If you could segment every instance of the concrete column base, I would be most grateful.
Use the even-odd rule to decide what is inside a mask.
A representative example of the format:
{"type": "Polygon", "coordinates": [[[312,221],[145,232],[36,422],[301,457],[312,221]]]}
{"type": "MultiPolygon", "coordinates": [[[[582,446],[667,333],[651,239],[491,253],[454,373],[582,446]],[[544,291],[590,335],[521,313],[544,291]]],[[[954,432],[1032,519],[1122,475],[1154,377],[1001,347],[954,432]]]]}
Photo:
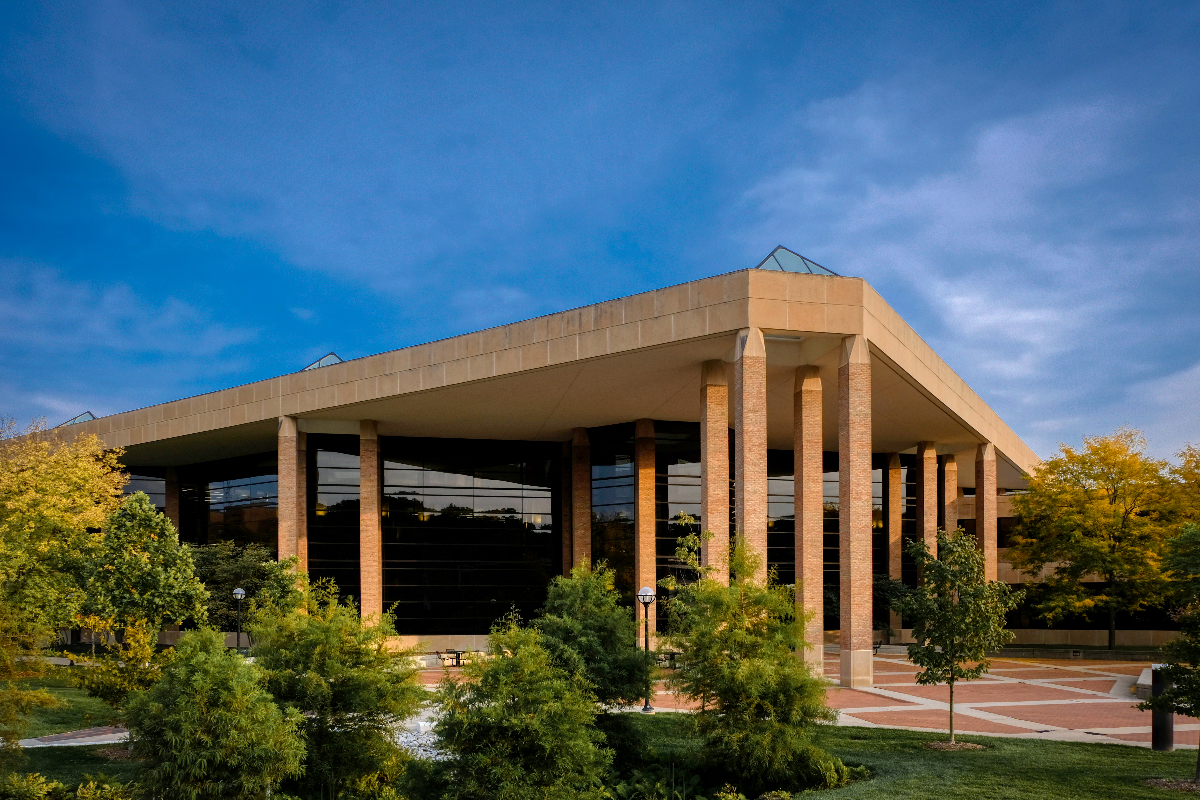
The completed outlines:
{"type": "Polygon", "coordinates": [[[873,685],[873,652],[870,648],[865,650],[841,650],[840,655],[840,685],[849,688],[856,688],[869,687],[873,685]]]}
{"type": "Polygon", "coordinates": [[[817,643],[804,648],[803,653],[803,659],[815,676],[820,677],[824,676],[824,651],[823,644],[817,643]]]}

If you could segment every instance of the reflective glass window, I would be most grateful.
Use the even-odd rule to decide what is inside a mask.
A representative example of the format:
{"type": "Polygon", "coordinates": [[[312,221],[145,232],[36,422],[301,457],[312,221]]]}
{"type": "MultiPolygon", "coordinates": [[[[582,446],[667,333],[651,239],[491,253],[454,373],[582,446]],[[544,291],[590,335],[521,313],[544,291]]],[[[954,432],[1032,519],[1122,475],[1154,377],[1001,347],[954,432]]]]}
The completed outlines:
{"type": "Polygon", "coordinates": [[[307,434],[307,526],[308,572],[311,580],[331,579],[336,583],[342,596],[358,599],[360,595],[359,546],[359,515],[360,485],[358,435],[311,434],[307,434]]]}
{"type": "Polygon", "coordinates": [[[527,620],[543,605],[549,579],[561,573],[562,535],[557,520],[561,489],[561,447],[556,443],[380,437],[383,474],[384,603],[396,612],[398,629],[405,634],[485,634],[498,618],[514,610],[527,620]]]}

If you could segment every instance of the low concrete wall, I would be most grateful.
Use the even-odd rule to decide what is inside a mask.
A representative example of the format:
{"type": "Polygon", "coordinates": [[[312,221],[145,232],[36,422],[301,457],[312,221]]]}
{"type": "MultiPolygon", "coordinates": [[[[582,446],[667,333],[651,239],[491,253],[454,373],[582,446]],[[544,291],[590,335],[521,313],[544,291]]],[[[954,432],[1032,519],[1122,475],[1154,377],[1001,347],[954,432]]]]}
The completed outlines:
{"type": "MultiPolygon", "coordinates": [[[[1108,643],[1108,630],[1048,629],[1013,629],[1014,639],[1008,646],[1013,647],[1024,645],[1068,647],[1106,647],[1108,643]]],[[[1178,637],[1178,631],[1144,630],[1118,630],[1116,634],[1116,646],[1121,647],[1157,648],[1178,637]]],[[[889,644],[905,644],[913,642],[911,629],[902,629],[890,638],[889,644]]],[[[840,631],[825,631],[825,644],[840,644],[840,631]]],[[[878,641],[885,639],[880,631],[875,631],[873,640],[878,641]]]]}

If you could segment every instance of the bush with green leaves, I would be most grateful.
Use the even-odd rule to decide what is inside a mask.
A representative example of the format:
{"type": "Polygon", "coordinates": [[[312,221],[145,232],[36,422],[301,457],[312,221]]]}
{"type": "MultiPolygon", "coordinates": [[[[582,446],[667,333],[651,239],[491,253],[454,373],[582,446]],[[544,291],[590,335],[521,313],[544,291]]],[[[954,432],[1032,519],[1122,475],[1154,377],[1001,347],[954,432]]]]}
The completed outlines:
{"type": "MultiPolygon", "coordinates": [[[[1162,647],[1160,671],[1170,686],[1158,696],[1140,703],[1137,708],[1181,715],[1193,718],[1200,718],[1200,603],[1193,603],[1176,613],[1175,618],[1180,626],[1180,636],[1162,647]]],[[[1200,751],[1198,751],[1196,767],[1193,782],[1200,785],[1200,751]]]]}
{"type": "Polygon", "coordinates": [[[135,788],[132,784],[112,783],[102,776],[92,777],[72,790],[60,782],[53,780],[48,780],[40,774],[34,773],[22,776],[13,773],[0,783],[0,800],[134,800],[135,788]]]}
{"type": "Polygon", "coordinates": [[[671,687],[702,705],[695,716],[698,730],[705,739],[711,763],[722,765],[740,788],[754,796],[766,790],[832,787],[846,783],[854,774],[842,762],[813,744],[815,726],[837,720],[825,702],[825,680],[813,674],[798,654],[804,649],[802,620],[797,620],[793,589],[776,583],[773,572],[765,583],[754,580],[760,555],[750,552],[740,538],[732,551],[730,565],[731,579],[728,585],[708,577],[699,565],[698,538],[682,538],[678,557],[702,575],[700,580],[680,587],[669,607],[672,627],[664,639],[681,653],[678,670],[670,678],[671,687]]]}
{"type": "Polygon", "coordinates": [[[949,533],[939,532],[937,557],[933,556],[924,540],[912,540],[906,547],[920,569],[921,581],[898,602],[898,608],[905,618],[913,620],[912,636],[916,642],[908,646],[909,659],[923,669],[915,678],[922,685],[947,683],[949,687],[949,742],[954,743],[954,688],[957,681],[977,679],[991,668],[986,654],[1001,647],[1015,636],[1005,628],[1005,615],[1021,601],[1023,593],[1015,593],[1004,583],[986,580],[983,555],[973,537],[960,529],[949,533]]]}
{"type": "Polygon", "coordinates": [[[202,625],[206,620],[204,610],[207,592],[195,573],[189,548],[179,542],[177,531],[167,517],[156,510],[144,493],[137,492],[125,499],[104,525],[102,537],[83,565],[86,590],[85,613],[107,620],[116,631],[133,624],[145,624],[157,630],[165,623],[178,624],[189,618],[202,625]]]}
{"type": "Polygon", "coordinates": [[[601,561],[594,570],[584,566],[573,568],[570,577],[557,577],[551,582],[542,616],[533,623],[542,636],[542,642],[557,665],[570,673],[581,672],[591,684],[597,700],[607,706],[629,705],[641,701],[649,686],[653,657],[637,646],[638,625],[630,607],[621,605],[614,584],[614,572],[601,561]]]}
{"type": "Polygon", "coordinates": [[[541,800],[545,798],[584,800],[609,796],[600,783],[611,761],[611,753],[601,745],[603,738],[592,724],[598,710],[590,687],[581,672],[569,673],[559,667],[541,643],[539,633],[510,618],[491,631],[486,657],[467,662],[462,682],[446,677],[439,689],[441,714],[434,728],[441,748],[450,758],[447,768],[448,784],[445,797],[451,800],[541,800]]]}
{"type": "Polygon", "coordinates": [[[222,541],[215,544],[192,546],[191,553],[196,575],[209,592],[205,607],[209,624],[221,631],[235,631],[238,619],[238,602],[233,595],[234,588],[242,588],[246,594],[241,607],[243,627],[257,606],[272,606],[283,609],[298,607],[302,601],[302,594],[298,587],[299,576],[294,571],[297,562],[295,556],[278,562],[266,547],[256,543],[240,545],[230,541],[222,541]]]}
{"type": "Polygon", "coordinates": [[[268,688],[280,704],[294,707],[303,713],[302,731],[306,745],[305,774],[296,784],[297,791],[305,796],[336,797],[362,783],[375,781],[380,774],[394,775],[406,755],[393,740],[393,728],[419,710],[427,694],[418,682],[413,650],[398,649],[390,639],[396,636],[392,615],[384,613],[379,619],[363,621],[353,602],[340,602],[336,585],[320,582],[305,589],[303,609],[261,608],[249,625],[255,641],[252,651],[258,665],[266,671],[268,688]]]}
{"type": "Polygon", "coordinates": [[[132,694],[126,707],[134,754],[143,760],[140,783],[149,796],[193,800],[225,798],[261,798],[276,790],[283,779],[301,774],[304,748],[300,733],[300,713],[290,708],[282,711],[266,689],[264,672],[224,646],[223,636],[208,628],[186,634],[161,679],[149,691],[132,694]]]}

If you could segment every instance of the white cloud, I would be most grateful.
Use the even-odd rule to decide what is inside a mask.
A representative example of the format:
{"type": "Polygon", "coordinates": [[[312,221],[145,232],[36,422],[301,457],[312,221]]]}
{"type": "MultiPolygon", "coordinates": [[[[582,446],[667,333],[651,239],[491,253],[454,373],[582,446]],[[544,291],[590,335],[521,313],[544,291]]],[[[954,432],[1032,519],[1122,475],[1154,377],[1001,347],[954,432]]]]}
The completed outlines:
{"type": "MultiPolygon", "coordinates": [[[[1016,114],[998,115],[971,128],[938,111],[927,97],[893,87],[868,86],[846,97],[813,105],[799,122],[814,147],[796,156],[791,166],[761,180],[747,191],[745,241],[754,252],[768,242],[794,243],[801,251],[838,272],[866,277],[1038,452],[1050,452],[1058,439],[1110,430],[1112,400],[1130,380],[1168,372],[1162,352],[1150,353],[1163,326],[1196,331],[1196,318],[1182,299],[1154,294],[1162,276],[1196,267],[1191,257],[1200,241],[1194,222],[1194,201],[1157,194],[1150,209],[1115,187],[1135,179],[1139,164],[1130,142],[1153,115],[1153,106],[1105,96],[1016,114]]],[[[1184,403],[1178,392],[1163,402],[1184,403]]]]}

